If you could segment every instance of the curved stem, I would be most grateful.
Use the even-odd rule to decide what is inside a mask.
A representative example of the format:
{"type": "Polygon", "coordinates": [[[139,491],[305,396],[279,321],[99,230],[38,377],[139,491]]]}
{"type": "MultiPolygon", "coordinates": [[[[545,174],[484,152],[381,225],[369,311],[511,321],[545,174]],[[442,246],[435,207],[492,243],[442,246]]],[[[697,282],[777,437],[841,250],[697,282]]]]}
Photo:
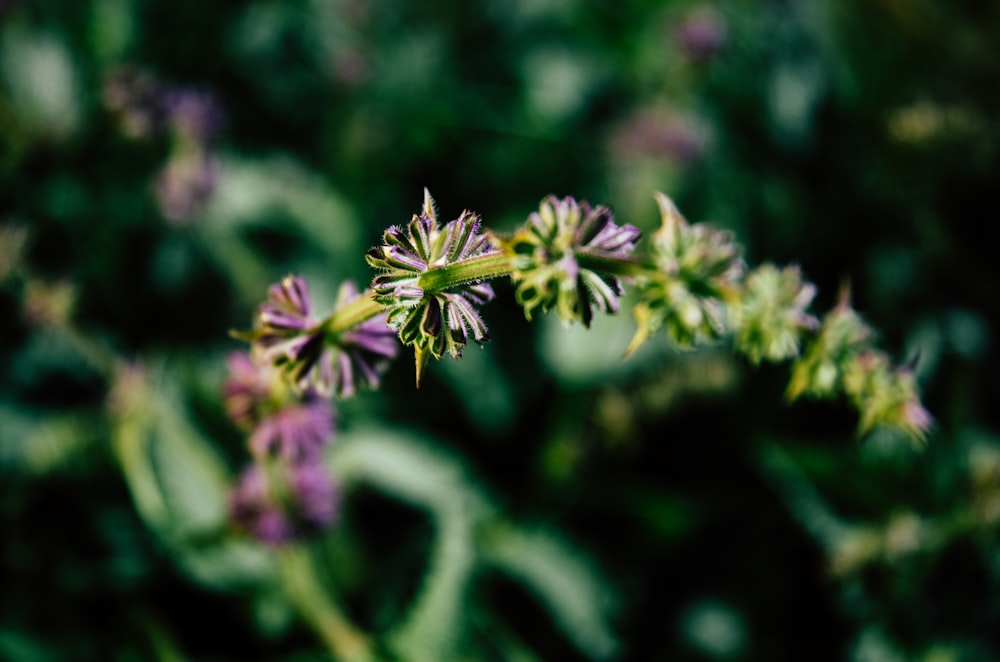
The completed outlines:
{"type": "Polygon", "coordinates": [[[364,635],[351,624],[339,607],[322,588],[324,583],[319,576],[310,550],[299,545],[281,551],[278,555],[280,574],[283,586],[289,598],[302,617],[323,641],[335,659],[353,662],[369,662],[374,659],[368,642],[364,635]]]}

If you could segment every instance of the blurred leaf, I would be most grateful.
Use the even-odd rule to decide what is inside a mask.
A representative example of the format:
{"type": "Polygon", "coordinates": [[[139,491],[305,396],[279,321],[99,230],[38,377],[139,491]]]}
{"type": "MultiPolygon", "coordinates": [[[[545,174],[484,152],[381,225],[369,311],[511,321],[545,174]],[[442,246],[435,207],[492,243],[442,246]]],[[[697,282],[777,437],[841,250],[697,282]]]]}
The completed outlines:
{"type": "Polygon", "coordinates": [[[33,475],[41,475],[75,466],[82,454],[91,449],[100,438],[101,417],[88,413],[56,413],[49,411],[27,409],[8,403],[0,402],[0,471],[11,471],[33,475]]]}
{"type": "Polygon", "coordinates": [[[511,527],[499,526],[489,534],[483,551],[488,562],[522,583],[548,607],[554,620],[581,651],[593,659],[610,659],[617,653],[621,645],[608,623],[616,601],[612,592],[581,553],[560,537],[549,531],[519,531],[511,527]]]}
{"type": "Polygon", "coordinates": [[[25,634],[4,628],[0,630],[0,658],[13,662],[46,662],[59,660],[61,655],[49,649],[41,642],[25,634]]]}
{"type": "Polygon", "coordinates": [[[127,403],[115,422],[114,442],[117,453],[140,514],[151,528],[169,543],[179,543],[188,538],[211,534],[221,529],[227,521],[227,493],[231,479],[221,460],[198,433],[177,401],[174,385],[167,382],[170,373],[164,373],[131,385],[127,403]]]}
{"type": "Polygon", "coordinates": [[[82,121],[82,103],[80,85],[74,60],[64,42],[52,34],[27,32],[14,23],[0,35],[0,71],[20,117],[30,132],[40,137],[64,141],[78,130],[82,121]]]}
{"type": "Polygon", "coordinates": [[[421,588],[403,622],[397,626],[392,636],[393,646],[409,659],[432,662],[449,659],[462,639],[465,626],[464,597],[475,559],[473,532],[477,523],[488,510],[485,499],[471,483],[471,478],[457,460],[431,447],[426,440],[385,430],[356,430],[340,438],[332,456],[333,467],[346,483],[363,481],[416,507],[427,511],[434,523],[436,537],[421,588]]]}

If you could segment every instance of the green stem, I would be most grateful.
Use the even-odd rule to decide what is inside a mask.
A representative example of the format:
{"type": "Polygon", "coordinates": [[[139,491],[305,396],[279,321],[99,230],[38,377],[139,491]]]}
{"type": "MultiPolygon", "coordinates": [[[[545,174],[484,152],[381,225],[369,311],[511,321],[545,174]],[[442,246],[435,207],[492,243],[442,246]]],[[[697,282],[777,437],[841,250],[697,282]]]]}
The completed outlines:
{"type": "Polygon", "coordinates": [[[449,288],[471,282],[490,279],[508,275],[512,272],[510,261],[506,254],[501,251],[492,251],[481,255],[444,266],[431,268],[420,276],[417,285],[427,291],[443,291],[449,288]]]}
{"type": "Polygon", "coordinates": [[[324,329],[328,335],[337,336],[349,330],[384,311],[384,307],[373,299],[373,294],[372,290],[366,290],[361,296],[334,311],[322,324],[324,329]]]}
{"type": "Polygon", "coordinates": [[[290,600],[303,618],[322,640],[335,659],[354,662],[368,662],[374,659],[366,637],[350,623],[339,607],[322,588],[326,584],[319,575],[311,550],[301,546],[294,546],[279,552],[278,559],[282,584],[290,600]]]}
{"type": "Polygon", "coordinates": [[[652,261],[639,258],[612,257],[580,251],[576,253],[577,262],[581,268],[608,275],[629,278],[635,278],[649,272],[658,270],[658,268],[652,261]]]}

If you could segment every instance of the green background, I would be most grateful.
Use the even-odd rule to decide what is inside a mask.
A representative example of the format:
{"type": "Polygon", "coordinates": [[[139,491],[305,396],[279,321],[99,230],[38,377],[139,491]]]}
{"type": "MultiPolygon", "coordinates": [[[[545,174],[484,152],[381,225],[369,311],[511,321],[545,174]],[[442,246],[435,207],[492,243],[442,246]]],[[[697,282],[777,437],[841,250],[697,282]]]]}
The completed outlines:
{"type": "Polygon", "coordinates": [[[722,347],[678,354],[662,339],[622,362],[634,326],[627,310],[584,331],[546,317],[527,323],[505,281],[484,311],[493,342],[431,366],[417,391],[408,354],[386,374],[383,389],[338,405],[339,444],[330,462],[343,481],[340,523],[314,547],[325,568],[321,590],[335,592],[353,622],[401,660],[996,660],[1000,658],[1000,469],[996,229],[1000,206],[1000,4],[985,1],[878,0],[684,2],[572,0],[5,1],[0,11],[0,659],[324,659],[323,647],[275,575],[273,554],[231,535],[224,525],[225,490],[248,458],[241,433],[226,420],[220,394],[227,354],[242,347],[227,331],[248,326],[268,284],[291,272],[306,275],[321,310],[331,303],[341,281],[370,279],[363,255],[387,226],[409,221],[428,186],[444,220],[475,209],[489,228],[509,232],[550,193],[613,206],[618,222],[656,229],[655,190],[671,195],[686,217],[734,230],[749,262],[796,263],[820,289],[813,311],[829,309],[843,283],[892,356],[914,365],[936,425],[924,449],[882,431],[858,441],[854,414],[842,403],[783,402],[787,366],[752,367],[722,347]],[[226,120],[208,148],[220,164],[214,194],[192,219],[171,222],[159,208],[153,183],[177,151],[168,136],[130,137],[101,94],[110,76],[125,67],[216,97],[226,120]],[[722,47],[703,58],[684,53],[682,26],[694,16],[715,21],[722,47]]]}

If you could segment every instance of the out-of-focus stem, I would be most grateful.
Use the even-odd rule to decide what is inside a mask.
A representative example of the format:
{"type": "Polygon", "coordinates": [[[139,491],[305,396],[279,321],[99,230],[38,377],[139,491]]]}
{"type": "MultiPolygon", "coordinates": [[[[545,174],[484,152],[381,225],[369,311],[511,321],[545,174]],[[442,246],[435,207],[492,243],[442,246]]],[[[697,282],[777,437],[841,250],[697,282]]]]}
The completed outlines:
{"type": "Polygon", "coordinates": [[[372,290],[366,290],[361,296],[334,311],[323,323],[324,330],[330,335],[336,336],[345,332],[382,312],[384,308],[372,298],[372,290]]]}
{"type": "Polygon", "coordinates": [[[346,617],[324,587],[326,583],[321,580],[311,550],[302,546],[293,546],[278,552],[280,575],[285,592],[303,619],[319,636],[335,659],[347,662],[375,662],[368,640],[346,617]]]}

